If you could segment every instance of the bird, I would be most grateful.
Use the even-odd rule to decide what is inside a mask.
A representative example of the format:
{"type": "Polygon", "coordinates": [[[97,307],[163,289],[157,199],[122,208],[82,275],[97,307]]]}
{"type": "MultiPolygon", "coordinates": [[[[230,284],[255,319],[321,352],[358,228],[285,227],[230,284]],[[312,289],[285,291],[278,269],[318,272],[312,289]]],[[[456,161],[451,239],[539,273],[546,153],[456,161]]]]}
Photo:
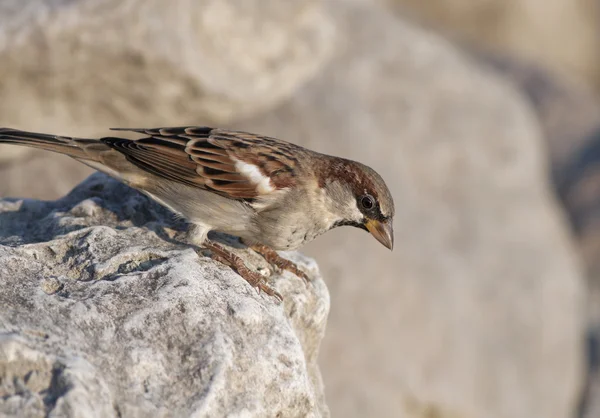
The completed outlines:
{"type": "Polygon", "coordinates": [[[287,270],[308,282],[308,276],[294,263],[279,255],[278,251],[295,250],[331,229],[342,226],[352,226],[365,230],[389,250],[393,249],[394,238],[393,231],[394,201],[385,181],[375,170],[357,161],[323,154],[277,138],[241,131],[201,126],[187,126],[146,129],[111,128],[112,131],[129,131],[139,138],[131,139],[114,136],[90,139],[29,132],[8,128],[0,128],[0,143],[21,145],[64,154],[122,182],[184,218],[190,225],[189,243],[209,250],[213,259],[232,268],[252,286],[283,302],[283,297],[268,284],[264,275],[249,268],[242,259],[217,241],[208,238],[208,232],[215,231],[238,237],[242,243],[263,256],[271,267],[287,270]]]}

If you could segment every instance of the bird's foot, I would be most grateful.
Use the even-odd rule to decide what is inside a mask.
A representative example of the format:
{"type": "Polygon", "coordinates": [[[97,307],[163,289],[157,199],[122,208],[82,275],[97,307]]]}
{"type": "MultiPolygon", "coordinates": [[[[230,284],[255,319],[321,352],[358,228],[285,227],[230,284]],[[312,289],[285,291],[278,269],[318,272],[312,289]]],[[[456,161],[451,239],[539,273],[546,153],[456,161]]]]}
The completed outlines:
{"type": "Polygon", "coordinates": [[[269,247],[264,245],[259,244],[255,244],[250,246],[250,248],[262,256],[270,265],[278,267],[280,269],[288,271],[294,274],[298,277],[302,279],[308,286],[309,278],[307,274],[298,268],[298,266],[293,262],[280,256],[276,251],[269,247]]]}
{"type": "Polygon", "coordinates": [[[203,246],[211,251],[211,258],[215,260],[231,267],[253,287],[258,289],[259,294],[261,290],[265,293],[276,298],[279,302],[283,302],[283,297],[266,283],[266,278],[262,275],[249,269],[241,258],[218,243],[206,239],[203,246]]]}

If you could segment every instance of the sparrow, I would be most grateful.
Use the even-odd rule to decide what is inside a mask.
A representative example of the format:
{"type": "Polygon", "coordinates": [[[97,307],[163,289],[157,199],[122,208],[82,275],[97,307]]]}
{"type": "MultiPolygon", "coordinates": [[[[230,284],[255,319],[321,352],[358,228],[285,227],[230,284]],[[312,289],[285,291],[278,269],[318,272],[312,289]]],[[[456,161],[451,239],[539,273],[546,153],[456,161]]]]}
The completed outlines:
{"type": "Polygon", "coordinates": [[[198,126],[146,129],[115,128],[111,130],[133,132],[142,137],[135,139],[112,137],[88,139],[29,132],[0,127],[0,142],[39,148],[67,155],[132,187],[187,220],[192,226],[190,236],[191,244],[209,249],[214,259],[231,267],[251,285],[282,301],[282,296],[268,285],[263,275],[247,267],[241,258],[216,241],[208,239],[208,231],[215,231],[238,237],[243,243],[262,255],[271,266],[287,270],[306,280],[307,276],[295,264],[279,255],[276,251],[296,249],[333,228],[341,226],[353,226],[367,231],[389,250],[393,249],[393,231],[394,203],[390,192],[381,176],[371,168],[358,162],[319,153],[279,139],[246,132],[198,126]]]}

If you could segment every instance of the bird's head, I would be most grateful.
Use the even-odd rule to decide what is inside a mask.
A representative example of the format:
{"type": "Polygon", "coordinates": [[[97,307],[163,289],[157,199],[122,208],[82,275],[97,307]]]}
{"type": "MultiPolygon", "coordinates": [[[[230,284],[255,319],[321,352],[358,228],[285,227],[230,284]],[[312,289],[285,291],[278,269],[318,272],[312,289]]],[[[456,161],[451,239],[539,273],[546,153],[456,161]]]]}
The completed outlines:
{"type": "Polygon", "coordinates": [[[330,206],[330,211],[339,217],[334,226],[350,225],[366,230],[384,246],[392,251],[394,242],[393,231],[394,203],[390,191],[381,176],[375,171],[366,165],[350,160],[336,158],[329,161],[326,172],[320,173],[320,181],[330,206]]]}

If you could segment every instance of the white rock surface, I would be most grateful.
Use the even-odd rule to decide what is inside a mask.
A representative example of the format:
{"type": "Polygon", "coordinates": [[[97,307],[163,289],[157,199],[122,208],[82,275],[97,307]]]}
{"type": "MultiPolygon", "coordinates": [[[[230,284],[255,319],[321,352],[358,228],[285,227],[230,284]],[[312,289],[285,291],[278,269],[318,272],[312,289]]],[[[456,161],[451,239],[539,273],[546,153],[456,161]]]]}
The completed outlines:
{"type": "MultiPolygon", "coordinates": [[[[0,389],[0,416],[56,417],[239,416],[317,417],[329,416],[316,359],[328,316],[329,296],[314,262],[296,254],[288,254],[312,272],[313,284],[307,288],[300,279],[287,273],[271,279],[286,301],[281,305],[256,291],[230,269],[205,257],[199,257],[192,247],[177,242],[185,235],[181,223],[173,222],[170,214],[138,193],[97,173],[66,197],[55,202],[27,200],[0,200],[0,389]]],[[[238,251],[252,263],[258,262],[245,250],[238,251]]]]}

